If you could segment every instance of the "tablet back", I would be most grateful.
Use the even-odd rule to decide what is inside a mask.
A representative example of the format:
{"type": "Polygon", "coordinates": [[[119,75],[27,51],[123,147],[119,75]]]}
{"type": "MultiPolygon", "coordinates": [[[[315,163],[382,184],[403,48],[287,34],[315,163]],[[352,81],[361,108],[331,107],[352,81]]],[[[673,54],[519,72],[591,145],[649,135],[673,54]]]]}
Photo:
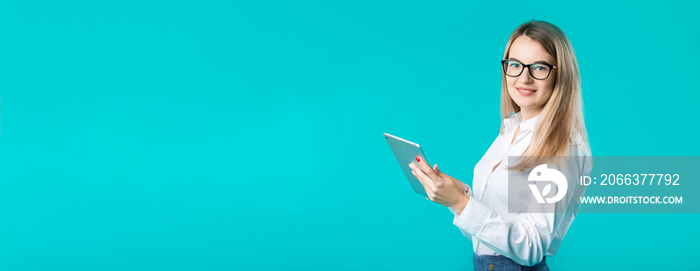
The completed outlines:
{"type": "Polygon", "coordinates": [[[430,165],[420,146],[417,144],[400,138],[384,132],[384,136],[401,167],[410,184],[415,192],[424,196],[428,196],[419,180],[412,174],[412,170],[409,166],[410,162],[416,161],[415,157],[420,155],[430,165]]]}

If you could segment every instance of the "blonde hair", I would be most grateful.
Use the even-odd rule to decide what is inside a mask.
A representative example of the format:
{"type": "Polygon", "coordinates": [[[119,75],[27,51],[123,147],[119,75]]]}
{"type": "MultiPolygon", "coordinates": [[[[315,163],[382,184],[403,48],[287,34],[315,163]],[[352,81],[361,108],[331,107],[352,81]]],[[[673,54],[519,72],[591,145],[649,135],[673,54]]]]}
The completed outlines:
{"type": "MultiPolygon", "coordinates": [[[[572,45],[561,29],[550,23],[532,20],[519,26],[510,37],[505,50],[504,59],[509,58],[509,52],[514,40],[522,35],[525,35],[536,41],[551,55],[556,59],[556,80],[552,94],[540,113],[539,119],[530,144],[523,154],[523,158],[515,165],[512,165],[509,169],[521,171],[531,169],[540,164],[544,163],[546,157],[569,155],[570,146],[573,138],[579,138],[580,142],[574,142],[578,144],[583,144],[584,148],[589,149],[586,129],[583,118],[583,105],[581,95],[581,83],[579,69],[572,45]]],[[[501,114],[502,118],[507,118],[513,113],[518,113],[521,109],[511,98],[507,88],[506,75],[502,71],[501,114]]],[[[500,132],[503,133],[504,128],[502,123],[500,132]]]]}

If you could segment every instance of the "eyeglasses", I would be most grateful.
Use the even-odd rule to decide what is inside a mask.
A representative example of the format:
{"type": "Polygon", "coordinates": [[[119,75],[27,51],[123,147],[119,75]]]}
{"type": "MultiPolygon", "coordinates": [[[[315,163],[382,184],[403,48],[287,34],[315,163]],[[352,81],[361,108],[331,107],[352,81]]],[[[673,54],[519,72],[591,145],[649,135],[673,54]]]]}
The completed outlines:
{"type": "Polygon", "coordinates": [[[502,66],[503,64],[503,69],[506,75],[512,77],[517,77],[521,75],[525,67],[527,67],[531,76],[535,79],[539,80],[543,80],[547,79],[553,69],[557,69],[558,67],[545,63],[535,63],[526,65],[516,60],[510,59],[501,60],[502,66]]]}

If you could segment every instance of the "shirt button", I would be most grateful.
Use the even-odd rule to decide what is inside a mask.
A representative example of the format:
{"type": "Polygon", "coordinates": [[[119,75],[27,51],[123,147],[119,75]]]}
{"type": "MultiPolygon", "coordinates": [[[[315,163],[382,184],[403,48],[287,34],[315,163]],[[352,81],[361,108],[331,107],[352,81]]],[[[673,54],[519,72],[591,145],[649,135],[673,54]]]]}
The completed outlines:
{"type": "Polygon", "coordinates": [[[494,264],[490,264],[489,266],[489,270],[494,270],[494,264]]]}

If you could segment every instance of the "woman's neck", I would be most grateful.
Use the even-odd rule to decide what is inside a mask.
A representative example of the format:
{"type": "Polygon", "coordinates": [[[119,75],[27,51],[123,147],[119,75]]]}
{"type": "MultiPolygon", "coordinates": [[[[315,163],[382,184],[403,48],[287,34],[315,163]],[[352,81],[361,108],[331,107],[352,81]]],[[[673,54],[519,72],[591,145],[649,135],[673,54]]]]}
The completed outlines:
{"type": "Polygon", "coordinates": [[[521,119],[522,121],[530,119],[539,115],[542,109],[542,107],[538,107],[540,108],[521,108],[521,119]]]}

